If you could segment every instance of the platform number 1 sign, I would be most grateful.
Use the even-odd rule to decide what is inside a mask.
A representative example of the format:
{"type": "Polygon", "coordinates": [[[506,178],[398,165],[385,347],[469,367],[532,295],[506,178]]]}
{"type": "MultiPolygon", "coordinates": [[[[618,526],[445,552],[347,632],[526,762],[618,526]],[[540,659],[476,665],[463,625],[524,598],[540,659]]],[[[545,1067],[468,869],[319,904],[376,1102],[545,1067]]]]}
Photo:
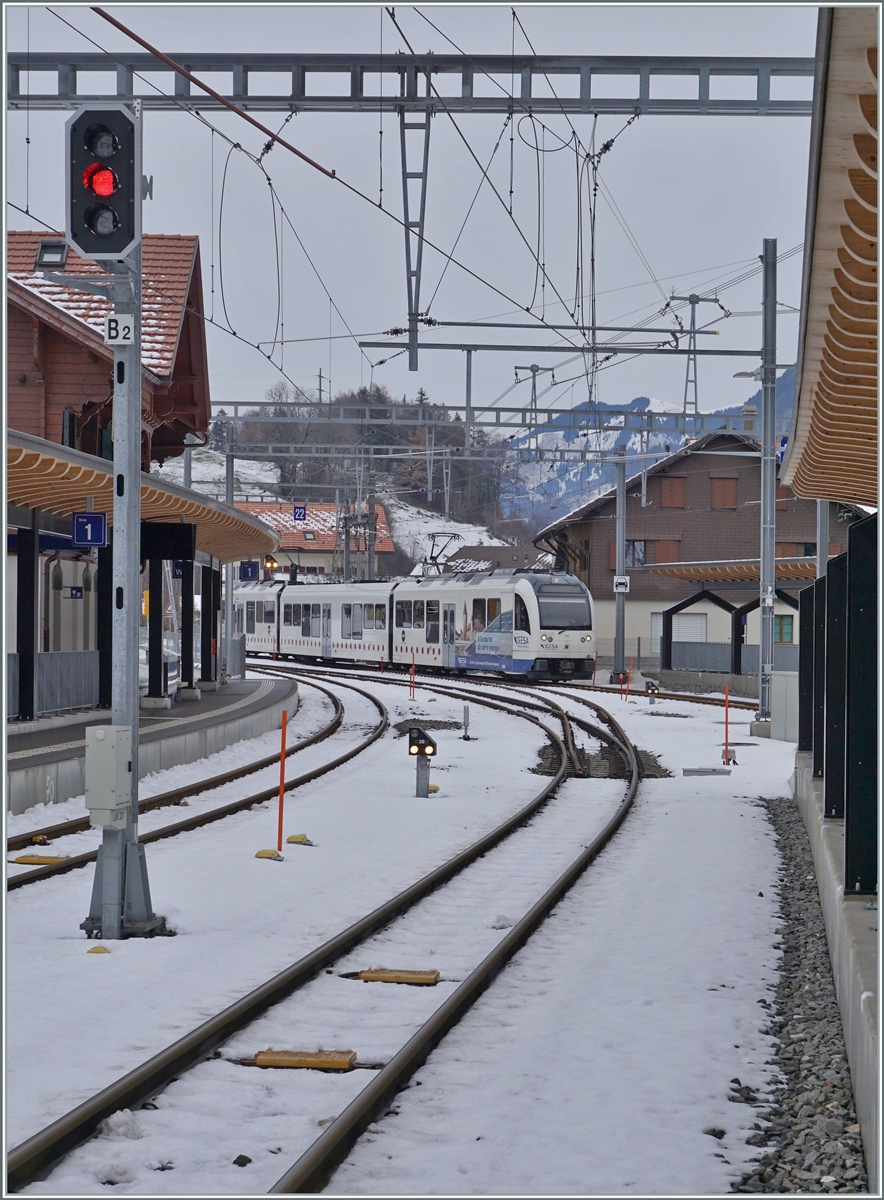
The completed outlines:
{"type": "Polygon", "coordinates": [[[108,314],[105,318],[105,344],[110,345],[134,345],[134,316],[122,314],[108,314]]]}
{"type": "Polygon", "coordinates": [[[107,546],[107,515],[102,512],[87,511],[72,513],[72,545],[79,547],[94,547],[103,548],[107,546]]]}

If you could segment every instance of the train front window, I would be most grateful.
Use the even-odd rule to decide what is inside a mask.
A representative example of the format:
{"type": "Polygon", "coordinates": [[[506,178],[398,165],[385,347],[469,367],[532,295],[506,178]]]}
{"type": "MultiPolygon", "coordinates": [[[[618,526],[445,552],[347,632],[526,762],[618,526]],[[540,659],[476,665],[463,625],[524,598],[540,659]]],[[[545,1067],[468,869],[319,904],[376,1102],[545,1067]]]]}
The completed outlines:
{"type": "Polygon", "coordinates": [[[440,608],[438,600],[428,600],[426,603],[426,642],[429,644],[439,644],[439,612],[440,608]]]}
{"type": "Polygon", "coordinates": [[[408,629],[412,628],[412,601],[397,600],[395,606],[395,622],[397,628],[404,628],[408,629]]]}
{"type": "Polygon", "coordinates": [[[379,630],[386,630],[386,606],[378,603],[375,607],[375,627],[379,630]]]}
{"type": "Polygon", "coordinates": [[[255,601],[247,601],[246,606],[246,630],[247,634],[255,634],[255,601]]]}
{"type": "Polygon", "coordinates": [[[591,616],[589,600],[587,594],[579,588],[551,587],[542,588],[538,597],[540,612],[540,624],[542,629],[553,629],[563,631],[573,629],[591,629],[591,616]]]}

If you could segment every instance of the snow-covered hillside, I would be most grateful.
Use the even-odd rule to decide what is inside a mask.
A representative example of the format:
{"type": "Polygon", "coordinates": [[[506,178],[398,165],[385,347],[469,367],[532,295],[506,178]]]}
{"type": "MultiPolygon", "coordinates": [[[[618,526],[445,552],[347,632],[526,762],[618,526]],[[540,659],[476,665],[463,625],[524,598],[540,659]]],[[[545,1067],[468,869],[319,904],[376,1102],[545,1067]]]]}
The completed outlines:
{"type": "Polygon", "coordinates": [[[393,538],[397,546],[418,562],[422,560],[429,548],[428,534],[433,533],[444,533],[459,534],[463,542],[453,541],[440,556],[440,561],[445,561],[449,555],[455,552],[461,544],[476,545],[505,545],[502,540],[491,535],[485,527],[445,518],[431,511],[408,504],[393,496],[381,496],[393,538]]]}
{"type": "MultiPolygon", "coordinates": [[[[267,486],[277,484],[279,477],[278,467],[270,461],[250,461],[236,458],[234,474],[234,500],[256,499],[279,499],[278,493],[268,491],[267,486]]],[[[203,447],[193,447],[192,452],[192,489],[223,500],[225,495],[225,454],[203,447]]],[[[184,455],[166,461],[163,465],[152,464],[151,473],[166,481],[181,485],[184,481],[184,455]]]]}

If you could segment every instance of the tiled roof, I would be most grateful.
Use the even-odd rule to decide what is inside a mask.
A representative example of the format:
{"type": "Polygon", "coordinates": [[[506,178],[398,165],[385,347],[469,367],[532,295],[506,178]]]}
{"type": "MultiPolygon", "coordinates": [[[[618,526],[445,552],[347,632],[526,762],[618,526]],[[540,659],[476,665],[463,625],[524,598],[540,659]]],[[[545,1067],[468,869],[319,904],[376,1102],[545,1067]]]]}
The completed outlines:
{"type": "MultiPolygon", "coordinates": [[[[329,552],[335,549],[335,506],[331,504],[307,504],[307,516],[304,522],[295,522],[292,503],[237,503],[236,507],[258,518],[275,530],[280,537],[280,549],[284,551],[292,550],[329,552]],[[304,537],[306,533],[314,534],[313,538],[304,537]]],[[[395,548],[388,527],[384,510],[380,505],[375,505],[377,521],[376,553],[393,553],[395,548]]]]}
{"type": "Polygon", "coordinates": [[[552,555],[535,547],[498,545],[490,546],[481,545],[477,546],[462,546],[445,561],[445,571],[470,571],[496,569],[532,568],[552,565],[552,555]]]}
{"type": "MultiPolygon", "coordinates": [[[[198,244],[198,236],[145,234],[142,243],[143,294],[142,299],[142,360],[145,368],[160,378],[171,377],[198,244]]],[[[104,319],[111,307],[101,296],[48,282],[34,266],[41,240],[64,240],[64,234],[34,231],[7,231],[7,262],[9,278],[50,304],[83,323],[103,339],[104,319]]],[[[69,250],[64,271],[55,273],[86,276],[105,281],[109,278],[96,263],[79,257],[73,250],[69,250]]]]}

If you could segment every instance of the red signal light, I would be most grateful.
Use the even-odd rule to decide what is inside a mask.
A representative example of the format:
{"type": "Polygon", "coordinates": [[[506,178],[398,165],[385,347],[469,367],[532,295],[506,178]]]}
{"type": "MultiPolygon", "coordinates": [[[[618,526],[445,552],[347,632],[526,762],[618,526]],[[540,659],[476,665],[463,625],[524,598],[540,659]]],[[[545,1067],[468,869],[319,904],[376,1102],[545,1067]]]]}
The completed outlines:
{"type": "Polygon", "coordinates": [[[94,194],[103,197],[112,196],[118,187],[118,181],[114,171],[96,162],[88,166],[83,173],[83,186],[94,194]]]}

